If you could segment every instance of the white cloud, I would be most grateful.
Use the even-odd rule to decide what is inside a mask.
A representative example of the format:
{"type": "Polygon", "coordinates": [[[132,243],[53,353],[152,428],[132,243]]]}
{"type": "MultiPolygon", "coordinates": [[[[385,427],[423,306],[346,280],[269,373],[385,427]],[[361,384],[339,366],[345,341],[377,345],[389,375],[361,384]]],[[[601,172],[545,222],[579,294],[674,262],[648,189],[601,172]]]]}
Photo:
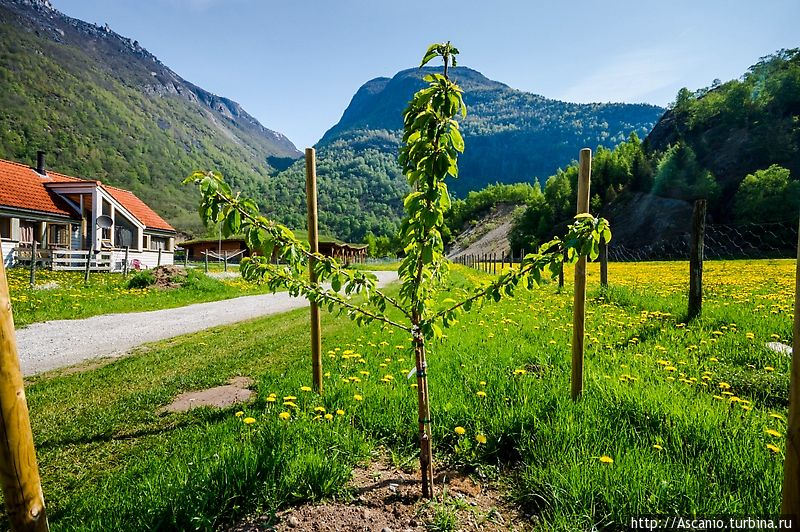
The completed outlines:
{"type": "Polygon", "coordinates": [[[668,49],[664,47],[651,47],[624,53],[608,58],[604,64],[564,91],[559,95],[560,99],[577,102],[640,102],[667,103],[661,101],[665,93],[673,94],[681,81],[698,61],[698,56],[687,50],[668,49]]]}

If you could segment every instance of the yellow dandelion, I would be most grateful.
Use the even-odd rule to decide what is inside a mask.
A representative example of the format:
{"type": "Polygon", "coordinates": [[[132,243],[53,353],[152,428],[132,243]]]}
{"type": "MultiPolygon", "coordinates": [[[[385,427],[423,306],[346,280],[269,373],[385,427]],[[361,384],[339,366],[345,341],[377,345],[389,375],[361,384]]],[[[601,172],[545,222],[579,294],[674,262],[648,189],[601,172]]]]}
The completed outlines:
{"type": "Polygon", "coordinates": [[[300,389],[301,391],[306,392],[311,392],[312,390],[312,388],[308,386],[302,386],[300,389]]]}
{"type": "Polygon", "coordinates": [[[465,428],[460,426],[458,426],[454,428],[456,434],[460,435],[464,435],[466,432],[465,428]]]}
{"type": "Polygon", "coordinates": [[[775,371],[775,368],[770,366],[767,366],[763,369],[768,372],[772,372],[775,371]]]}
{"type": "Polygon", "coordinates": [[[270,396],[266,398],[267,402],[276,402],[276,397],[272,396],[270,396]]]}
{"type": "Polygon", "coordinates": [[[337,409],[336,412],[337,415],[342,416],[345,414],[345,411],[341,409],[337,409]]]}
{"type": "Polygon", "coordinates": [[[235,413],[235,416],[237,417],[241,417],[245,414],[244,413],[243,411],[239,411],[235,413]]]}
{"type": "Polygon", "coordinates": [[[248,425],[252,424],[256,422],[256,419],[252,417],[247,417],[243,419],[243,422],[248,425]]]}
{"type": "Polygon", "coordinates": [[[653,448],[660,451],[664,449],[663,448],[661,445],[657,444],[653,444],[653,448]]]}
{"type": "Polygon", "coordinates": [[[598,458],[601,463],[608,464],[613,464],[614,460],[611,456],[604,455],[598,458]]]}
{"type": "Polygon", "coordinates": [[[284,398],[283,396],[283,401],[294,401],[298,398],[294,396],[285,396],[284,398]]]}
{"type": "Polygon", "coordinates": [[[326,414],[325,414],[324,418],[329,421],[333,419],[333,415],[329,413],[328,413],[326,414]]]}
{"type": "Polygon", "coordinates": [[[785,417],[780,414],[775,413],[771,413],[770,412],[769,417],[780,420],[781,421],[785,421],[785,417]]]}
{"type": "Polygon", "coordinates": [[[766,429],[765,432],[767,434],[774,437],[782,437],[782,434],[776,430],[772,429],[766,429]]]}
{"type": "Polygon", "coordinates": [[[771,452],[775,453],[779,453],[781,452],[780,448],[773,444],[767,444],[766,446],[771,452]]]}
{"type": "Polygon", "coordinates": [[[479,397],[484,398],[487,396],[486,392],[482,391],[479,391],[475,394],[479,397]]]}
{"type": "Polygon", "coordinates": [[[479,445],[480,444],[485,444],[487,443],[487,439],[485,435],[481,434],[479,434],[475,436],[475,438],[479,445]]]}
{"type": "Polygon", "coordinates": [[[281,420],[286,420],[290,419],[291,415],[289,412],[283,411],[285,412],[281,412],[278,416],[281,420]]]}
{"type": "Polygon", "coordinates": [[[353,398],[357,401],[361,401],[363,400],[363,396],[358,394],[355,394],[353,398]]]}
{"type": "Polygon", "coordinates": [[[319,412],[326,412],[326,408],[322,406],[319,406],[314,408],[314,411],[319,412]]]}

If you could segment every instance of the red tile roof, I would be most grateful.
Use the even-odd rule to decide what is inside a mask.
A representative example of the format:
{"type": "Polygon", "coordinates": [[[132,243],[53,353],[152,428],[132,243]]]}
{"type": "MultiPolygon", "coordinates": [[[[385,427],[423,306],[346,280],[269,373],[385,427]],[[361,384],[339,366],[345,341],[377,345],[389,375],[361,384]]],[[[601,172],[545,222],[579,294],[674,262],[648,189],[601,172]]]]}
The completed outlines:
{"type": "Polygon", "coordinates": [[[148,228],[169,231],[176,231],[173,227],[156,213],[134,194],[126,190],[103,184],[102,188],[107,192],[127,210],[132,214],[143,224],[148,228]]]}
{"type": "Polygon", "coordinates": [[[174,228],[131,192],[107,185],[102,184],[98,181],[86,180],[49,171],[44,178],[29,166],[11,161],[0,159],[0,206],[4,206],[77,218],[79,217],[59,195],[45,187],[46,183],[75,182],[86,182],[98,184],[147,228],[175,232],[174,228]]]}
{"type": "MultiPolygon", "coordinates": [[[[67,203],[56,194],[50,192],[42,185],[45,181],[40,175],[29,166],[0,159],[0,206],[4,206],[63,216],[76,217],[76,213],[69,207],[67,203]]],[[[62,177],[59,175],[47,181],[56,182],[62,177]]]]}

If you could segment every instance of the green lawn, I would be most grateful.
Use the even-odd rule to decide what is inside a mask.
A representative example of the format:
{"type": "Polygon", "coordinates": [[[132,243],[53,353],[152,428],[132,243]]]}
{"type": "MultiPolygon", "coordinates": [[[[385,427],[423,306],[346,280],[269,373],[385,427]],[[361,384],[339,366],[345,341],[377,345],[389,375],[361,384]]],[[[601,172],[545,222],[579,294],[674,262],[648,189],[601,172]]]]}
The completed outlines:
{"type": "MultiPolygon", "coordinates": [[[[591,265],[585,395],[577,404],[569,400],[571,293],[551,286],[466,314],[441,343],[431,346],[430,375],[435,453],[439,461],[502,479],[511,499],[540,516],[544,529],[625,528],[631,515],[770,515],[778,511],[782,471],[789,359],[764,348],[765,341],[791,341],[793,261],[707,262],[705,274],[708,292],[703,318],[684,326],[686,263],[611,264],[611,289],[603,293],[596,284],[596,265],[591,265]]],[[[413,465],[416,430],[416,393],[406,375],[413,364],[408,338],[375,325],[359,329],[346,319],[323,315],[326,394],[321,398],[301,388],[310,384],[307,311],[299,311],[177,338],[95,370],[63,376],[53,374],[34,378],[27,392],[47,503],[54,530],[136,530],[211,529],[253,512],[271,512],[294,502],[340,495],[352,467],[378,445],[387,445],[399,462],[413,465]],[[154,412],[179,392],[217,385],[238,374],[255,378],[258,397],[238,418],[234,409],[159,416],[154,412]]],[[[454,266],[453,290],[488,277],[454,266]]]]}
{"type": "MultiPolygon", "coordinates": [[[[79,319],[102,314],[154,310],[182,306],[195,303],[219,300],[260,293],[267,293],[266,289],[243,281],[239,278],[219,280],[207,277],[201,273],[203,269],[195,269],[188,285],[178,289],[162,290],[156,288],[128,289],[127,281],[120,273],[91,273],[88,286],[84,284],[84,274],[80,272],[69,272],[41,270],[36,273],[36,289],[31,289],[29,283],[29,270],[22,268],[7,269],[8,282],[12,300],[15,323],[17,327],[23,327],[32,323],[58,319],[79,319]]],[[[221,271],[222,265],[215,269],[221,271]]]]}

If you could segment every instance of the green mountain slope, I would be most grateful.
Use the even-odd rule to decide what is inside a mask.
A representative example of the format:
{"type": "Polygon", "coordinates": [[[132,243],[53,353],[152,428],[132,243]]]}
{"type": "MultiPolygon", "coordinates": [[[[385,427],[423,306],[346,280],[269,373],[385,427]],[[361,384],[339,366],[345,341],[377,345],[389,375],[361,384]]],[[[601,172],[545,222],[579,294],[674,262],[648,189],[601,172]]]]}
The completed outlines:
{"type": "MultiPolygon", "coordinates": [[[[490,183],[528,182],[545,178],[574,159],[582,147],[612,146],[625,139],[632,131],[645,136],[662,114],[664,109],[646,104],[579,104],[563,102],[516,90],[463,66],[450,71],[465,91],[464,98],[469,110],[462,127],[467,148],[460,162],[459,178],[449,184],[451,191],[461,197],[490,183]]],[[[402,211],[402,195],[408,188],[395,160],[399,145],[403,110],[414,92],[423,87],[422,76],[433,69],[406,69],[391,78],[377,78],[366,83],[357,92],[339,122],[325,134],[318,144],[320,207],[320,220],[327,230],[345,239],[360,240],[367,232],[384,233],[394,227],[402,211]]],[[[302,222],[302,163],[298,163],[268,182],[269,195],[275,200],[267,207],[272,213],[292,223],[302,222]]]]}
{"type": "Polygon", "coordinates": [[[0,158],[32,162],[37,149],[48,151],[48,167],[58,171],[104,181],[133,191],[179,229],[191,232],[202,231],[196,212],[197,191],[180,185],[180,179],[196,169],[214,168],[222,172],[238,188],[253,196],[263,193],[265,179],[301,154],[285,136],[264,127],[235,102],[210,93],[182,79],[135,42],[105,28],[65,16],[52,8],[46,0],[0,0],[0,158]]]}

